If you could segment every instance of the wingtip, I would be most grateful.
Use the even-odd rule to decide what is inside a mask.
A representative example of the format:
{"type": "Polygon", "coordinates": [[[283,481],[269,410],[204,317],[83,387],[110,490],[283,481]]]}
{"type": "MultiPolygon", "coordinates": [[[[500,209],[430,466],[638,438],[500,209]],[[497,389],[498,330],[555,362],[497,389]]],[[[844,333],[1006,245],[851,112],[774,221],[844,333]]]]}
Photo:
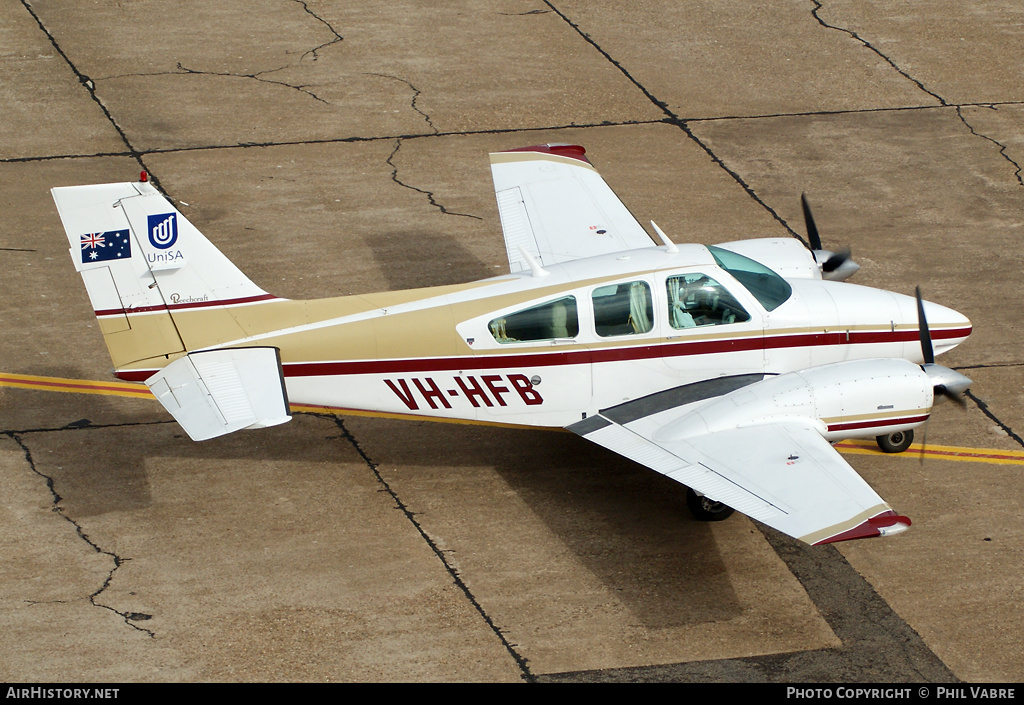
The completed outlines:
{"type": "Polygon", "coordinates": [[[586,150],[583,146],[564,143],[548,143],[550,144],[537,145],[518,148],[498,152],[498,154],[503,154],[521,152],[533,152],[558,156],[574,159],[590,165],[590,161],[585,157],[586,150]]]}
{"type": "Polygon", "coordinates": [[[906,531],[911,525],[911,521],[908,517],[899,515],[890,510],[865,521],[851,529],[816,542],[812,545],[819,545],[849,540],[895,535],[906,531]]]}

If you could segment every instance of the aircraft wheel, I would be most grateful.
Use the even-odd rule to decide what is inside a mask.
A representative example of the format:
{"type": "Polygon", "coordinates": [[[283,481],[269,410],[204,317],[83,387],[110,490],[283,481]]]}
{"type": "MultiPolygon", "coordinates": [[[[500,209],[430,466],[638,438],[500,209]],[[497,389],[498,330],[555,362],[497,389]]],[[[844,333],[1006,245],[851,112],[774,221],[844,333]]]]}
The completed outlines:
{"type": "Polygon", "coordinates": [[[895,432],[887,435],[881,435],[876,437],[876,441],[881,450],[887,453],[901,453],[908,449],[913,442],[914,434],[913,430],[895,432]]]}
{"type": "Polygon", "coordinates": [[[720,521],[726,519],[733,514],[734,510],[721,502],[716,502],[707,497],[699,495],[693,490],[688,488],[687,497],[687,505],[693,516],[700,521],[720,521]]]}

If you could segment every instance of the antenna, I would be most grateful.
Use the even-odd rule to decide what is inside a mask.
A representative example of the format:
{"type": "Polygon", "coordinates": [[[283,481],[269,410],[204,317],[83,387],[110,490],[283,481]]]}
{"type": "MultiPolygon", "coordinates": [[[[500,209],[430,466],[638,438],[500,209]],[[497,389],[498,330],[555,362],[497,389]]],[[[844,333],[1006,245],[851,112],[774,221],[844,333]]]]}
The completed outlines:
{"type": "Polygon", "coordinates": [[[651,224],[662,241],[665,244],[667,253],[678,253],[678,247],[673,243],[659,226],[651,219],[651,224]]]}
{"type": "Polygon", "coordinates": [[[519,245],[518,248],[520,252],[529,264],[532,272],[532,276],[537,277],[543,277],[549,275],[549,272],[543,269],[539,262],[533,258],[523,245],[519,245]]]}

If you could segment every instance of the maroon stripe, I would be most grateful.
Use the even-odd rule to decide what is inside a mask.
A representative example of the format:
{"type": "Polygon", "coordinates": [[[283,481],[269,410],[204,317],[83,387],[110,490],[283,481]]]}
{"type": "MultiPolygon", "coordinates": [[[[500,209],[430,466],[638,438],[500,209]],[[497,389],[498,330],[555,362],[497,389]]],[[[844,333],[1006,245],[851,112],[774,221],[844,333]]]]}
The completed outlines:
{"type": "Polygon", "coordinates": [[[121,380],[135,382],[143,382],[154,374],[159,370],[153,369],[151,370],[127,370],[115,371],[115,376],[121,380]]]}
{"type": "Polygon", "coordinates": [[[866,421],[835,424],[828,426],[828,432],[851,430],[866,428],[892,426],[904,425],[910,423],[919,423],[927,420],[930,414],[925,414],[917,416],[888,419],[878,419],[866,421]]]}
{"type": "Polygon", "coordinates": [[[176,304],[147,306],[128,309],[109,309],[99,310],[95,312],[97,316],[124,315],[166,310],[173,311],[194,308],[202,308],[218,306],[229,306],[264,301],[279,298],[270,294],[262,294],[262,295],[232,299],[196,302],[191,302],[176,304]]]}
{"type": "MultiPolygon", "coordinates": [[[[770,331],[765,340],[765,349],[795,347],[810,347],[830,345],[888,343],[917,341],[920,334],[916,331],[894,331],[842,332],[788,335],[771,337],[770,331]]],[[[973,328],[969,326],[965,328],[945,329],[931,331],[932,340],[946,340],[969,336],[973,328]]]]}
{"type": "MultiPolygon", "coordinates": [[[[552,353],[490,355],[484,354],[470,356],[422,359],[389,359],[375,360],[285,363],[285,375],[289,377],[425,372],[490,369],[514,367],[540,367],[641,360],[769,349],[891,342],[900,342],[917,339],[917,332],[879,332],[875,333],[852,334],[848,343],[844,333],[803,334],[763,338],[759,336],[747,338],[669,343],[552,353]]],[[[945,339],[967,336],[971,328],[950,331],[932,337],[945,339]]]]}

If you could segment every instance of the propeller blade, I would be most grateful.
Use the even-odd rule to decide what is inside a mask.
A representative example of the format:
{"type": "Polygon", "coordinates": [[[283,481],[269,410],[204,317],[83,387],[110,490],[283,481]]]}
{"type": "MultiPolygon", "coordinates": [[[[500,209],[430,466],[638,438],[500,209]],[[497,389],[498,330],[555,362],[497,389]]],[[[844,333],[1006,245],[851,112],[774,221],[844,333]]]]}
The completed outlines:
{"type": "Polygon", "coordinates": [[[916,287],[916,295],[918,315],[919,333],[923,356],[925,364],[934,364],[935,358],[930,333],[928,328],[924,310],[923,301],[921,296],[920,287],[916,287]]]}
{"type": "Polygon", "coordinates": [[[922,429],[922,437],[919,452],[919,463],[922,467],[923,465],[926,453],[927,441],[927,433],[930,420],[930,415],[929,418],[926,420],[922,429]]]}
{"type": "Polygon", "coordinates": [[[805,194],[801,194],[801,200],[802,206],[808,238],[811,250],[821,250],[822,246],[819,234],[816,226],[808,203],[805,194]]]}
{"type": "Polygon", "coordinates": [[[827,273],[832,272],[838,269],[851,258],[851,252],[848,248],[840,252],[832,254],[822,265],[822,272],[827,273]]]}

